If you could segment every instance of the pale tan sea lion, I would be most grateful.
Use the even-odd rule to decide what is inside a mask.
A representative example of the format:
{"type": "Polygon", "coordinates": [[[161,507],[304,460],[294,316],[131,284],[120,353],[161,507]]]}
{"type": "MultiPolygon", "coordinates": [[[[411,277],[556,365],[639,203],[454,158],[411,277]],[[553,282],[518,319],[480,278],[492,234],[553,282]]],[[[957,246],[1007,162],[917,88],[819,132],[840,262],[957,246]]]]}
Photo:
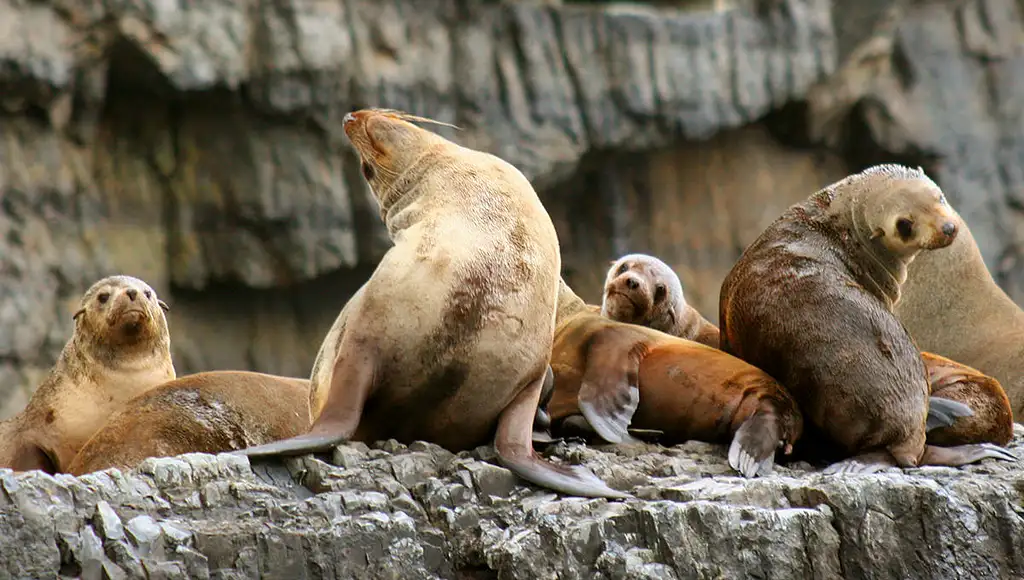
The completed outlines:
{"type": "Polygon", "coordinates": [[[245,371],[209,371],[184,376],[160,385],[129,401],[89,439],[68,467],[68,473],[79,475],[109,468],[132,469],[148,457],[168,457],[189,453],[220,453],[266,443],[305,433],[310,427],[308,408],[309,380],[245,371]]]}
{"type": "Polygon", "coordinates": [[[922,356],[908,333],[891,312],[907,274],[907,265],[922,251],[942,251],[957,235],[957,224],[940,188],[922,172],[897,165],[874,166],[830,185],[789,208],[748,247],[723,282],[720,298],[721,348],[761,368],[778,379],[796,399],[808,425],[821,433],[803,437],[833,448],[846,458],[825,471],[874,471],[884,466],[961,465],[987,458],[1016,459],[1007,451],[989,443],[944,447],[926,445],[926,430],[972,412],[962,404],[931,396],[922,356]]]}
{"type": "Polygon", "coordinates": [[[360,157],[362,172],[380,205],[380,212],[394,243],[364,286],[348,301],[326,337],[312,370],[310,407],[314,424],[308,434],[240,452],[252,456],[314,452],[347,440],[370,441],[391,438],[405,442],[422,439],[457,451],[493,441],[501,463],[524,479],[571,495],[626,497],[580,466],[557,465],[540,458],[532,448],[532,429],[550,358],[561,259],[554,225],[529,182],[515,167],[494,155],[465,148],[408,121],[421,119],[393,111],[369,109],[346,114],[343,128],[360,157]]]}
{"type": "Polygon", "coordinates": [[[169,334],[164,312],[169,308],[143,280],[118,274],[101,279],[86,291],[74,316],[75,326],[73,333],[47,377],[34,393],[25,409],[19,414],[0,424],[0,466],[20,471],[38,469],[49,473],[64,472],[78,451],[100,426],[129,399],[175,377],[169,346],[169,334]]]}
{"type": "Polygon", "coordinates": [[[646,254],[635,253],[623,256],[613,262],[606,276],[601,311],[602,315],[617,321],[642,325],[679,337],[698,342],[715,348],[719,347],[719,329],[688,304],[678,275],[662,260],[646,254]]]}

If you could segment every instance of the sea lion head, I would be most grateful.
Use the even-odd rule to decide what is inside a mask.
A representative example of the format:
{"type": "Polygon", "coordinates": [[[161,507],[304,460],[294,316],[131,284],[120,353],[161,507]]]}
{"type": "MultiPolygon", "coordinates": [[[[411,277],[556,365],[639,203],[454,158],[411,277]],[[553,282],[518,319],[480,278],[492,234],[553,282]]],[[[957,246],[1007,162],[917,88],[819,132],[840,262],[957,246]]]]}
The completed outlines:
{"type": "Polygon", "coordinates": [[[637,324],[668,332],[676,326],[686,307],[686,302],[679,278],[666,263],[655,257],[644,254],[628,254],[613,262],[606,276],[601,312],[603,316],[622,322],[637,324]]]}
{"type": "Polygon", "coordinates": [[[123,275],[116,275],[103,278],[92,285],[82,297],[79,308],[74,315],[76,342],[96,354],[110,354],[116,351],[121,355],[134,350],[147,351],[156,343],[166,346],[168,330],[164,312],[170,309],[148,284],[134,277],[123,275]]]}
{"type": "Polygon", "coordinates": [[[361,172],[381,207],[382,216],[410,186],[412,180],[406,175],[411,168],[420,164],[428,157],[437,155],[455,144],[439,135],[414,125],[411,121],[419,121],[451,126],[441,122],[389,109],[364,109],[347,113],[343,119],[343,129],[359,156],[361,172]]]}
{"type": "Polygon", "coordinates": [[[851,177],[848,186],[854,198],[850,201],[858,237],[866,238],[900,261],[908,263],[921,251],[945,248],[954,241],[959,230],[958,220],[941,189],[921,168],[913,169],[901,165],[885,164],[871,167],[851,177]]]}

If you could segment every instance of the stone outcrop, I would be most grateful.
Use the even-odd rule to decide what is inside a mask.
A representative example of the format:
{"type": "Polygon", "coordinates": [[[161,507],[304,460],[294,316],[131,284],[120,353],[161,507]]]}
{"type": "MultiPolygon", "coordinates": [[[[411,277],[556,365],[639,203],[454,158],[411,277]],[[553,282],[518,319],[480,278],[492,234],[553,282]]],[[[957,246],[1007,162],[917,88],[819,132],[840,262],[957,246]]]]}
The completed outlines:
{"type": "MultiPolygon", "coordinates": [[[[112,470],[76,477],[0,472],[0,578],[224,578],[455,578],[546,579],[632,578],[659,579],[738,578],[804,579],[861,578],[1012,578],[1024,576],[1024,464],[989,461],[961,469],[930,467],[860,476],[825,476],[802,462],[779,468],[769,477],[747,480],[733,474],[725,460],[725,446],[693,442],[665,449],[651,444],[592,447],[563,442],[550,449],[556,460],[585,464],[615,487],[631,491],[637,498],[621,501],[565,497],[525,484],[495,462],[489,446],[456,455],[420,441],[407,447],[392,442],[341,445],[330,455],[295,458],[282,463],[223,454],[151,459],[129,473],[112,470]]],[[[1024,434],[1019,426],[1012,448],[1020,455],[1024,434]]]]}

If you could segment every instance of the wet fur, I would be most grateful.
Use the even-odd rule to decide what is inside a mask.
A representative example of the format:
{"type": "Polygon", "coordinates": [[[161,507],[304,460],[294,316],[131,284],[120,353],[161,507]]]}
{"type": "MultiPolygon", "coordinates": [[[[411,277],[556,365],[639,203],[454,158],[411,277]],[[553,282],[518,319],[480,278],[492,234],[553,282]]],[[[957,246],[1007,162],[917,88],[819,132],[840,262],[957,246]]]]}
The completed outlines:
{"type": "Polygon", "coordinates": [[[196,452],[219,453],[267,443],[306,432],[310,425],[308,414],[309,380],[245,371],[211,371],[184,376],[163,384],[131,400],[92,436],[68,467],[68,473],[79,475],[109,468],[132,469],[148,457],[167,457],[196,452]]]}
{"type": "Polygon", "coordinates": [[[51,473],[64,472],[78,451],[100,426],[129,399],[176,376],[171,358],[168,328],[164,312],[168,308],[145,282],[128,276],[111,276],[98,281],[86,291],[74,316],[75,329],[43,383],[36,389],[23,412],[0,424],[0,467],[8,467],[18,471],[38,469],[51,473]],[[122,323],[111,325],[111,320],[120,321],[119,314],[130,308],[141,308],[147,313],[139,334],[126,334],[122,323]],[[105,303],[98,303],[100,293],[110,296],[105,303]],[[134,301],[126,294],[130,289],[136,293],[134,301]]]}
{"type": "Polygon", "coordinates": [[[606,317],[623,322],[642,325],[682,338],[695,341],[715,348],[719,347],[719,329],[707,320],[694,308],[688,304],[678,275],[665,263],[656,257],[644,254],[628,254],[613,262],[607,273],[602,300],[601,313],[606,317]],[[659,297],[657,289],[660,285],[664,290],[663,297],[659,297]]]}
{"type": "Polygon", "coordinates": [[[393,438],[403,442],[425,439],[457,452],[494,441],[502,463],[529,480],[569,493],[625,497],[578,468],[562,467],[538,459],[531,446],[532,425],[550,354],[561,260],[554,225],[528,180],[515,167],[494,155],[465,148],[404,121],[401,113],[365,109],[345,116],[345,132],[360,155],[362,171],[379,203],[380,212],[394,245],[383,257],[373,275],[343,308],[321,346],[311,377],[310,412],[314,422],[308,435],[243,451],[247,455],[310,452],[347,439],[365,441],[393,438]]]}
{"type": "Polygon", "coordinates": [[[547,409],[557,432],[559,422],[581,413],[581,388],[589,372],[596,371],[595,376],[620,376],[630,372],[614,363],[612,356],[600,356],[592,349],[599,342],[619,353],[627,353],[636,366],[636,373],[629,379],[640,393],[629,425],[634,428],[661,431],[660,441],[671,445],[693,439],[710,442],[730,443],[745,424],[752,432],[738,447],[748,451],[757,462],[745,475],[769,473],[780,439],[789,447],[801,436],[802,418],[795,402],[781,386],[764,372],[717,349],[642,326],[615,321],[601,315],[598,307],[587,305],[563,282],[551,364],[555,377],[555,389],[547,409]]]}
{"type": "Polygon", "coordinates": [[[998,380],[1009,398],[1014,414],[1021,415],[1024,410],[1024,311],[997,285],[985,264],[970,229],[960,216],[956,215],[961,231],[948,249],[919,256],[908,268],[908,278],[903,288],[903,295],[894,312],[921,348],[970,366],[998,380]]]}
{"type": "MultiPolygon", "coordinates": [[[[923,173],[898,166],[877,166],[826,187],[803,202],[793,205],[748,247],[723,282],[720,301],[721,348],[762,369],[780,381],[798,402],[809,427],[803,441],[823,443],[823,448],[846,457],[881,449],[889,452],[900,466],[913,466],[927,460],[925,426],[929,403],[929,387],[920,353],[908,333],[890,311],[899,300],[901,283],[906,279],[906,266],[919,251],[941,247],[950,240],[940,231],[952,214],[939,189],[923,173]],[[915,220],[914,238],[902,242],[892,227],[896,218],[906,216],[915,220]]],[[[957,459],[944,456],[945,465],[957,459]]]]}

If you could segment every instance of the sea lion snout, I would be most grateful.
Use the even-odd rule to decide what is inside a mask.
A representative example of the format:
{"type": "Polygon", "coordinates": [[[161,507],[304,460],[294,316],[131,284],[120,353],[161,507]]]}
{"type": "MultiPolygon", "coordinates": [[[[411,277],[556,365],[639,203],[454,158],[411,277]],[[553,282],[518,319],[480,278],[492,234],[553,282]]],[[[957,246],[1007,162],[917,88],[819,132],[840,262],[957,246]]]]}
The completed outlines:
{"type": "Polygon", "coordinates": [[[627,288],[631,290],[636,290],[640,285],[639,281],[637,280],[635,276],[628,275],[624,282],[627,288]]]}

